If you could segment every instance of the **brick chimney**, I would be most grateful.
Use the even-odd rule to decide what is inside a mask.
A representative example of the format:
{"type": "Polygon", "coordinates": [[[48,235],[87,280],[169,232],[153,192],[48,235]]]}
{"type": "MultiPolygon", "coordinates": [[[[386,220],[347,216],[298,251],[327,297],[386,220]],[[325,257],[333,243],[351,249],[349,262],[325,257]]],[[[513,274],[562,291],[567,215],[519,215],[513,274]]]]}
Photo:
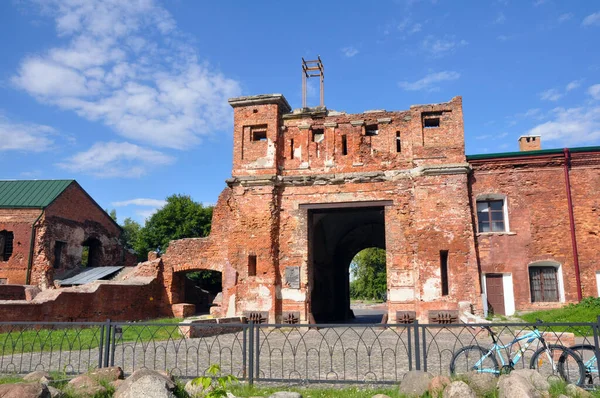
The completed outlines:
{"type": "Polygon", "coordinates": [[[519,151],[530,151],[541,150],[541,136],[537,135],[528,135],[519,137],[519,151]]]}

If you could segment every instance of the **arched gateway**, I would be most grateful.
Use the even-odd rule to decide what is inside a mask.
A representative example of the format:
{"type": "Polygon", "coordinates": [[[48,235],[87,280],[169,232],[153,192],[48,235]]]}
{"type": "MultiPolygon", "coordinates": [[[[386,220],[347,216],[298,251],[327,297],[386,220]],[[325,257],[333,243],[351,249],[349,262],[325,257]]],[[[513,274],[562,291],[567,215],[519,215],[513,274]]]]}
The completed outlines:
{"type": "Polygon", "coordinates": [[[412,107],[406,111],[373,111],[357,114],[330,111],[322,107],[292,111],[282,94],[235,98],[229,101],[234,110],[234,148],[232,177],[220,197],[214,211],[212,231],[208,238],[174,241],[163,258],[170,304],[183,303],[184,297],[180,287],[182,270],[207,269],[222,272],[223,287],[221,304],[212,311],[219,316],[252,315],[254,319],[272,322],[343,321],[349,317],[348,265],[355,254],[368,246],[386,249],[388,321],[394,322],[409,318],[438,319],[439,311],[456,313],[460,300],[479,308],[481,303],[471,207],[467,182],[469,166],[465,159],[461,97],[457,97],[446,103],[412,107]]]}

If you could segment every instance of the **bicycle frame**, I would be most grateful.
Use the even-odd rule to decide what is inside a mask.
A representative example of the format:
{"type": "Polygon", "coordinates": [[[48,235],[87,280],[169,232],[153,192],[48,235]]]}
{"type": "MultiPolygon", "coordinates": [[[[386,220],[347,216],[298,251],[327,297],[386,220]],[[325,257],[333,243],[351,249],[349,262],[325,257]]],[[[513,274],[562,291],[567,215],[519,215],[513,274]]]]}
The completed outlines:
{"type": "Polygon", "coordinates": [[[540,340],[547,353],[548,357],[554,369],[554,362],[543,337],[537,329],[534,330],[522,336],[514,338],[508,345],[499,345],[496,340],[496,339],[492,332],[493,342],[491,349],[473,366],[478,367],[480,373],[485,373],[500,374],[501,369],[491,369],[479,368],[483,361],[495,351],[500,360],[502,367],[508,366],[512,367],[522,359],[524,353],[533,341],[540,340]],[[506,361],[501,352],[502,351],[512,347],[514,344],[524,340],[527,340],[524,345],[520,348],[512,358],[507,354],[507,359],[506,361]]]}

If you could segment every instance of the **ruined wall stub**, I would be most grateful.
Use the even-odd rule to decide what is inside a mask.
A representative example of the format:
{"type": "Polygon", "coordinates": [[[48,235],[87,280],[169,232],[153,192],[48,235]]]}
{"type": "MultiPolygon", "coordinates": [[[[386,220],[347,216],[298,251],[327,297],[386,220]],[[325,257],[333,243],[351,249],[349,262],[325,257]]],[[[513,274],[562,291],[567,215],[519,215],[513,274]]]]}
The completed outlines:
{"type": "Polygon", "coordinates": [[[395,322],[397,310],[416,311],[422,321],[427,318],[427,311],[434,309],[457,310],[459,301],[468,301],[478,308],[480,294],[471,210],[467,186],[469,167],[465,160],[462,101],[459,96],[446,103],[411,107],[408,111],[369,111],[362,114],[348,114],[317,108],[292,112],[283,95],[264,95],[231,99],[230,103],[234,109],[234,150],[232,175],[215,208],[212,231],[209,238],[173,241],[164,257],[167,298],[171,304],[180,303],[182,270],[209,269],[223,272],[223,299],[219,313],[224,316],[258,313],[265,315],[269,322],[280,322],[293,313],[298,315],[301,322],[308,322],[315,304],[312,300],[316,279],[327,272],[339,272],[341,256],[350,256],[372,243],[360,238],[383,219],[387,261],[389,320],[395,322]],[[314,259],[313,236],[316,227],[328,231],[330,242],[318,254],[331,264],[319,265],[314,259]],[[440,250],[449,252],[449,294],[442,296],[440,272],[440,250]],[[352,217],[329,217],[330,224],[318,225],[311,221],[315,210],[324,217],[340,208],[352,209],[352,217]],[[360,208],[368,205],[384,213],[384,217],[360,221],[360,208]],[[299,282],[293,284],[285,279],[290,266],[298,270],[299,282]]]}

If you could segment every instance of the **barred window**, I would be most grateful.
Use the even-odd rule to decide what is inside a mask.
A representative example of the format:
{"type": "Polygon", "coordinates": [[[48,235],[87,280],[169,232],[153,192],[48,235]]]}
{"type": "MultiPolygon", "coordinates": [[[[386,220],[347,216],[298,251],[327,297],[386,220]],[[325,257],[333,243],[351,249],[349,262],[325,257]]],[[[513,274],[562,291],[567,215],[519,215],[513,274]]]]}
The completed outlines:
{"type": "Polygon", "coordinates": [[[559,296],[557,272],[557,268],[550,266],[537,266],[529,268],[531,299],[532,302],[559,302],[559,296]]]}

